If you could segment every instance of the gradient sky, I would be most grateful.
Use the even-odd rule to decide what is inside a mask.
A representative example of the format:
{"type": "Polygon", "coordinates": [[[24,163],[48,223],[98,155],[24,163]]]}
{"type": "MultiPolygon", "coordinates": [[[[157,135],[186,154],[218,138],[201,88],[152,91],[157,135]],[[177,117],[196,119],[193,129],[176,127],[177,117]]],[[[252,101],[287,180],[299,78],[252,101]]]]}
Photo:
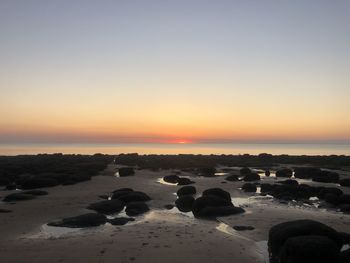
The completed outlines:
{"type": "Polygon", "coordinates": [[[274,141],[350,141],[350,1],[295,0],[291,1],[271,1],[177,0],[73,1],[0,0],[0,143],[73,142],[181,142],[274,141]]]}

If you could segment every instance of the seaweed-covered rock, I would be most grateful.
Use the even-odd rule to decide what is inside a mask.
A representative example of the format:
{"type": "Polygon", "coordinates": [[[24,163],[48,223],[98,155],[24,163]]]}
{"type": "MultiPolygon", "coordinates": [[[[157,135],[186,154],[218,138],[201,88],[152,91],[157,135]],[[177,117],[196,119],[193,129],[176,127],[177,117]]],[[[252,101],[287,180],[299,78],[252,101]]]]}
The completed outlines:
{"type": "Polygon", "coordinates": [[[239,181],[239,179],[237,175],[232,174],[232,175],[227,176],[225,179],[225,180],[233,182],[231,181],[239,181]]]}
{"type": "Polygon", "coordinates": [[[145,193],[137,191],[133,191],[119,197],[117,198],[120,200],[126,203],[133,202],[145,202],[151,200],[151,198],[145,193]]]}
{"type": "Polygon", "coordinates": [[[123,167],[118,169],[118,173],[120,177],[133,176],[135,173],[134,169],[131,167],[123,167]]]}
{"type": "Polygon", "coordinates": [[[246,174],[243,179],[243,181],[257,181],[261,179],[259,174],[255,173],[249,173],[251,174],[246,174]]]}
{"type": "Polygon", "coordinates": [[[288,168],[283,168],[285,169],[280,169],[276,171],[276,177],[285,177],[289,178],[292,177],[293,173],[293,171],[292,170],[288,168]]]}
{"type": "Polygon", "coordinates": [[[199,175],[206,177],[211,177],[215,176],[216,170],[216,168],[214,167],[203,167],[198,169],[199,175]]]}
{"type": "Polygon", "coordinates": [[[339,256],[339,263],[349,263],[350,261],[350,248],[348,248],[348,249],[341,252],[339,256]]]}
{"type": "Polygon", "coordinates": [[[224,189],[218,188],[211,188],[203,191],[202,195],[205,196],[209,195],[213,196],[217,196],[218,197],[226,200],[230,202],[231,202],[231,197],[229,192],[222,190],[224,189]]]}
{"type": "Polygon", "coordinates": [[[336,243],[339,249],[342,245],[342,241],[339,236],[337,232],[332,228],[326,225],[316,221],[310,220],[297,220],[293,221],[290,221],[278,224],[272,227],[269,232],[268,246],[271,257],[271,262],[280,262],[277,260],[281,252],[282,247],[289,238],[300,236],[323,236],[327,237],[332,240],[336,243]]]}
{"type": "Polygon", "coordinates": [[[196,183],[188,178],[183,177],[179,177],[178,182],[177,180],[178,185],[186,185],[193,184],[196,183]]]}
{"type": "Polygon", "coordinates": [[[175,202],[176,207],[182,212],[190,212],[192,210],[192,206],[195,200],[193,196],[191,195],[182,195],[184,196],[180,196],[175,202]]]}
{"type": "Polygon", "coordinates": [[[101,225],[106,223],[107,219],[104,215],[96,213],[90,213],[81,215],[75,217],[65,218],[59,221],[53,222],[48,223],[49,226],[61,227],[78,228],[92,227],[101,225]]]}
{"type": "Polygon", "coordinates": [[[147,204],[143,202],[131,202],[127,204],[126,209],[125,211],[128,216],[136,216],[144,213],[150,210],[147,204]]]}
{"type": "Polygon", "coordinates": [[[168,183],[177,184],[180,177],[177,175],[167,175],[169,176],[165,176],[164,175],[163,180],[168,183]]]}
{"type": "Polygon", "coordinates": [[[183,186],[185,187],[181,187],[177,192],[178,197],[179,196],[188,195],[192,195],[196,194],[196,188],[193,186],[183,186]]]}
{"type": "Polygon", "coordinates": [[[288,179],[283,181],[278,181],[278,183],[288,185],[297,186],[299,185],[298,181],[292,179],[288,179]]]}
{"type": "Polygon", "coordinates": [[[243,191],[248,192],[254,192],[254,194],[257,190],[257,188],[255,184],[249,183],[245,183],[244,185],[243,183],[242,189],[243,191]]]}
{"type": "Polygon", "coordinates": [[[339,246],[331,239],[326,236],[318,236],[311,235],[307,236],[298,236],[287,239],[281,250],[280,263],[323,263],[338,262],[339,250],[339,246]]]}
{"type": "Polygon", "coordinates": [[[6,196],[5,197],[3,200],[5,202],[12,202],[21,201],[30,200],[35,198],[35,196],[31,194],[17,193],[12,193],[14,194],[10,194],[6,196]]]}
{"type": "Polygon", "coordinates": [[[117,199],[115,199],[111,200],[103,201],[91,204],[87,207],[88,209],[93,210],[100,213],[105,214],[111,214],[118,213],[124,209],[125,204],[124,202],[117,199]]]}

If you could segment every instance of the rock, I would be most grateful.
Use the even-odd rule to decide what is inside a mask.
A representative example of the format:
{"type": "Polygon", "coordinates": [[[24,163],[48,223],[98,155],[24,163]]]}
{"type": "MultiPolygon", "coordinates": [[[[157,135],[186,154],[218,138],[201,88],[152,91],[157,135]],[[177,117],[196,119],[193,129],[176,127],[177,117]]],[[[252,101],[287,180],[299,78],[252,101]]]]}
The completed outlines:
{"type": "Polygon", "coordinates": [[[255,228],[251,226],[233,226],[233,229],[237,231],[243,231],[250,230],[254,230],[255,228]]]}
{"type": "Polygon", "coordinates": [[[94,213],[87,213],[89,214],[85,214],[74,217],[66,218],[59,221],[55,222],[48,223],[49,226],[62,227],[77,228],[92,227],[101,225],[106,223],[107,219],[105,215],[94,213]]]}
{"type": "Polygon", "coordinates": [[[350,204],[343,204],[338,207],[340,207],[340,211],[346,214],[350,214],[350,204]]]}
{"type": "Polygon", "coordinates": [[[265,183],[261,183],[263,184],[260,184],[261,193],[267,193],[271,191],[272,191],[273,187],[273,185],[271,184],[265,183]]]}
{"type": "Polygon", "coordinates": [[[265,170],[265,176],[269,177],[271,173],[270,174],[270,170],[265,170]]]}
{"type": "Polygon", "coordinates": [[[345,178],[347,179],[343,179],[339,180],[339,183],[341,186],[350,187],[350,178],[345,178]]]}
{"type": "Polygon", "coordinates": [[[188,195],[192,195],[196,194],[196,188],[193,186],[183,186],[185,187],[181,187],[177,192],[178,197],[179,196],[188,195]]]}
{"type": "Polygon", "coordinates": [[[180,177],[176,175],[167,175],[169,176],[164,176],[163,179],[165,182],[170,183],[177,184],[180,177]]]}
{"type": "Polygon", "coordinates": [[[134,169],[131,167],[122,167],[124,168],[119,168],[118,171],[120,177],[133,176],[135,173],[134,169]]]}
{"type": "Polygon", "coordinates": [[[135,192],[132,189],[128,188],[123,188],[113,191],[113,193],[111,199],[117,199],[121,197],[122,196],[130,194],[131,192],[135,192]]]}
{"type": "Polygon", "coordinates": [[[225,180],[230,181],[239,181],[239,179],[237,175],[230,175],[226,177],[225,180]]]}
{"type": "Polygon", "coordinates": [[[254,192],[254,194],[257,190],[257,188],[255,184],[249,183],[245,183],[244,185],[243,183],[242,189],[243,191],[248,192],[254,192]]]}
{"type": "Polygon", "coordinates": [[[349,263],[350,261],[350,248],[349,248],[346,250],[342,251],[339,255],[339,263],[349,263]]]}
{"type": "Polygon", "coordinates": [[[312,179],[312,178],[320,173],[321,169],[314,167],[299,167],[294,169],[294,176],[295,178],[304,179],[312,179]]]}
{"type": "Polygon", "coordinates": [[[117,199],[115,199],[111,200],[103,201],[91,204],[86,208],[104,214],[111,214],[118,213],[124,209],[125,204],[124,202],[117,199]]]}
{"type": "Polygon", "coordinates": [[[24,194],[28,194],[36,196],[41,196],[48,195],[48,192],[47,191],[39,190],[31,190],[22,192],[24,194]]]}
{"type": "Polygon", "coordinates": [[[150,210],[147,204],[143,202],[132,202],[128,203],[125,210],[127,215],[130,216],[136,216],[144,213],[150,210]]]}
{"type": "Polygon", "coordinates": [[[260,180],[260,178],[259,174],[255,173],[251,173],[246,175],[245,176],[243,179],[243,181],[256,181],[260,180]]]}
{"type": "Polygon", "coordinates": [[[17,193],[13,193],[13,194],[8,195],[2,200],[5,202],[14,202],[19,201],[30,200],[35,198],[35,196],[30,194],[17,193]]]}
{"type": "Polygon", "coordinates": [[[231,202],[231,197],[229,192],[222,190],[224,189],[218,188],[211,188],[209,189],[205,189],[207,190],[203,191],[202,196],[208,196],[206,195],[216,196],[220,198],[224,199],[230,202],[231,202]]]}
{"type": "Polygon", "coordinates": [[[229,200],[212,195],[204,195],[204,196],[197,198],[194,202],[192,207],[192,211],[195,217],[205,217],[207,212],[204,211],[204,209],[212,207],[226,207],[230,206],[233,207],[231,200],[229,200]]]}
{"type": "Polygon", "coordinates": [[[339,196],[343,194],[343,191],[337,188],[333,187],[325,187],[327,188],[322,188],[317,195],[318,198],[320,199],[324,199],[324,196],[327,194],[334,194],[339,196]]]}
{"type": "MultiPolygon", "coordinates": [[[[146,194],[142,192],[137,191],[133,191],[119,197],[117,198],[120,200],[126,203],[133,202],[145,202],[151,200],[151,198],[146,194]]],[[[114,197],[113,195],[112,199],[114,197]]]]}
{"type": "Polygon", "coordinates": [[[240,173],[243,177],[244,176],[248,174],[251,174],[252,173],[251,169],[247,167],[244,167],[240,169],[240,173]]]}
{"type": "Polygon", "coordinates": [[[190,212],[192,210],[192,206],[195,200],[193,196],[191,195],[182,195],[184,196],[180,196],[175,202],[176,207],[182,212],[190,212]]]}
{"type": "Polygon", "coordinates": [[[324,197],[324,200],[329,203],[333,205],[337,205],[339,201],[339,196],[331,193],[327,193],[324,197]]]}
{"type": "Polygon", "coordinates": [[[174,205],[170,204],[168,204],[164,206],[165,209],[170,210],[174,208],[174,205]]]}
{"type": "Polygon", "coordinates": [[[214,167],[201,167],[203,168],[199,168],[198,171],[200,176],[209,177],[214,177],[216,172],[216,168],[214,167]]]}
{"type": "Polygon", "coordinates": [[[341,204],[350,204],[350,194],[342,194],[344,195],[340,195],[338,199],[338,203],[341,204]]]}
{"type": "MultiPolygon", "coordinates": [[[[268,244],[269,250],[272,260],[275,260],[280,254],[282,247],[286,241],[290,238],[300,236],[314,236],[314,235],[327,237],[334,241],[337,245],[339,249],[342,245],[342,242],[337,232],[332,228],[326,225],[316,221],[310,220],[296,220],[294,221],[290,221],[278,224],[272,227],[269,232],[268,244]]],[[[278,261],[270,261],[273,262],[280,262],[278,261]]]]}
{"type": "Polygon", "coordinates": [[[109,219],[106,221],[113,225],[124,225],[131,221],[135,221],[135,219],[134,218],[126,217],[121,217],[117,218],[109,219]]]}
{"type": "Polygon", "coordinates": [[[21,184],[21,188],[24,189],[31,189],[47,187],[51,187],[56,186],[60,184],[57,179],[51,178],[33,178],[25,181],[21,184]]]}
{"type": "Polygon", "coordinates": [[[290,179],[289,179],[282,181],[278,181],[278,183],[287,185],[298,186],[299,184],[296,180],[290,179]]]}
{"type": "Polygon", "coordinates": [[[11,184],[10,180],[9,180],[6,178],[0,178],[0,186],[5,186],[11,184]]]}
{"type": "Polygon", "coordinates": [[[9,213],[13,211],[6,209],[0,209],[0,213],[9,213]]]}
{"type": "Polygon", "coordinates": [[[98,197],[105,200],[107,200],[111,197],[108,195],[99,195],[98,197]]]}
{"type": "Polygon", "coordinates": [[[328,183],[338,183],[339,179],[339,174],[334,172],[324,171],[320,171],[317,175],[313,176],[312,181],[328,183]]]}
{"type": "Polygon", "coordinates": [[[288,178],[292,177],[293,173],[293,171],[292,170],[288,168],[284,168],[284,169],[277,170],[276,173],[276,177],[288,177],[288,178]]]}
{"type": "Polygon", "coordinates": [[[11,183],[7,185],[6,184],[5,190],[13,190],[17,189],[17,185],[15,183],[11,183]]]}
{"type": "Polygon", "coordinates": [[[240,207],[228,206],[222,206],[216,207],[210,206],[202,209],[196,217],[210,218],[224,216],[233,215],[243,213],[246,211],[244,209],[240,207]]]}
{"type": "Polygon", "coordinates": [[[306,236],[298,236],[287,239],[281,250],[280,263],[325,263],[338,262],[339,250],[340,249],[337,243],[325,236],[319,236],[310,235],[306,236]]]}
{"type": "Polygon", "coordinates": [[[178,185],[186,185],[193,184],[196,183],[188,178],[180,177],[178,180],[178,185]]]}

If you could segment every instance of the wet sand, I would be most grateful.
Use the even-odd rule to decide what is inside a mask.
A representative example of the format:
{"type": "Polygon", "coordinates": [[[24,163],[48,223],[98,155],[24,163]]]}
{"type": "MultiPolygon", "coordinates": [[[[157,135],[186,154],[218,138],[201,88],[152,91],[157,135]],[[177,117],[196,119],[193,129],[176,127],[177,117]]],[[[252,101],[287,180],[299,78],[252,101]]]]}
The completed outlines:
{"type": "MultiPolygon", "coordinates": [[[[164,176],[171,174],[171,171],[156,172],[145,170],[137,170],[135,176],[118,178],[114,176],[116,167],[111,165],[105,172],[89,181],[69,186],[60,186],[43,189],[50,193],[46,196],[41,196],[33,200],[18,202],[14,204],[1,203],[0,208],[12,210],[12,213],[0,213],[0,248],[1,262],[169,262],[226,262],[231,261],[243,263],[254,262],[265,262],[261,241],[266,241],[270,227],[281,222],[297,219],[313,219],[327,224],[339,231],[350,232],[350,216],[343,213],[310,207],[289,206],[267,198],[260,199],[251,194],[247,195],[238,189],[244,182],[225,182],[224,177],[207,178],[194,176],[184,173],[180,176],[190,176],[199,194],[207,188],[218,187],[230,192],[234,203],[243,205],[247,212],[242,214],[220,218],[216,221],[194,219],[191,213],[181,213],[175,208],[171,210],[163,209],[166,204],[174,204],[176,197],[175,193],[181,186],[161,184],[157,181],[164,176]],[[98,196],[122,187],[129,187],[146,193],[153,198],[149,203],[151,211],[142,216],[136,217],[136,221],[120,226],[105,225],[81,230],[77,229],[56,229],[55,232],[44,224],[58,219],[91,212],[85,208],[88,204],[101,200],[98,196]],[[245,225],[254,226],[254,230],[237,232],[231,228],[236,225],[245,225]]],[[[0,191],[0,196],[8,195],[12,191],[0,191]]],[[[349,188],[342,187],[343,193],[350,193],[349,188]]]]}

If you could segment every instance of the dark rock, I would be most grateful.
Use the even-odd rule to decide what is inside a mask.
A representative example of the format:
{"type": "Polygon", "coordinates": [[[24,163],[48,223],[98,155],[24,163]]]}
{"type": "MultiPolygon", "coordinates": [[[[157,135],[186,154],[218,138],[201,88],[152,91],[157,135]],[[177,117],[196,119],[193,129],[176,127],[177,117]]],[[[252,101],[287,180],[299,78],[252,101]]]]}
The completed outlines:
{"type": "Polygon", "coordinates": [[[168,204],[164,206],[165,209],[170,210],[174,208],[174,205],[170,204],[168,204]]]}
{"type": "Polygon", "coordinates": [[[243,179],[243,181],[256,181],[260,180],[260,178],[259,174],[255,173],[249,173],[251,174],[246,174],[243,179]]]}
{"type": "Polygon", "coordinates": [[[22,192],[24,194],[28,194],[36,196],[41,196],[48,195],[48,192],[47,191],[39,190],[31,190],[22,192]]]}
{"type": "Polygon", "coordinates": [[[339,202],[339,196],[331,193],[327,193],[324,197],[324,200],[329,203],[333,205],[337,205],[339,202]]]}
{"type": "Polygon", "coordinates": [[[290,179],[289,179],[282,181],[278,181],[278,183],[287,185],[298,186],[299,184],[296,180],[290,179]]]}
{"type": "Polygon", "coordinates": [[[91,204],[86,208],[92,210],[93,210],[103,214],[111,214],[118,213],[124,209],[125,204],[124,202],[117,199],[115,199],[111,200],[103,201],[91,204]]]}
{"type": "Polygon", "coordinates": [[[170,183],[177,184],[180,177],[176,175],[167,175],[169,176],[164,176],[163,179],[165,182],[170,183]]]}
{"type": "Polygon", "coordinates": [[[200,217],[209,218],[224,216],[233,215],[243,213],[246,211],[244,209],[240,207],[235,207],[230,205],[228,206],[218,206],[220,207],[209,206],[202,209],[196,217],[200,217]]]}
{"type": "Polygon", "coordinates": [[[324,199],[324,196],[327,194],[334,194],[339,196],[343,194],[342,190],[338,189],[340,188],[330,187],[326,187],[328,188],[322,188],[322,190],[320,190],[320,191],[317,195],[318,198],[320,199],[324,199]]]}
{"type": "Polygon", "coordinates": [[[233,229],[237,231],[254,230],[255,228],[251,226],[243,226],[239,225],[241,226],[233,226],[233,229]]]}
{"type": "Polygon", "coordinates": [[[345,178],[347,179],[343,179],[339,180],[339,183],[341,186],[350,187],[350,178],[345,178]]]}
{"type": "Polygon", "coordinates": [[[120,177],[133,176],[135,173],[134,169],[131,167],[122,167],[124,168],[119,168],[118,171],[120,177]]]}
{"type": "MultiPolygon", "coordinates": [[[[328,237],[336,243],[339,249],[342,245],[342,242],[337,232],[332,228],[326,225],[316,221],[310,220],[296,220],[278,224],[274,226],[270,229],[269,234],[268,244],[269,250],[272,260],[275,260],[280,255],[281,249],[285,242],[290,238],[298,236],[311,236],[315,235],[328,237]]],[[[280,262],[278,261],[271,261],[274,262],[280,262]]]]}
{"type": "Polygon", "coordinates": [[[5,202],[14,202],[19,201],[30,200],[35,198],[35,196],[30,194],[17,193],[13,193],[13,194],[8,195],[2,200],[5,202]]]}
{"type": "Polygon", "coordinates": [[[216,171],[215,167],[203,167],[198,169],[199,175],[206,177],[211,177],[215,176],[216,171]]]}
{"type": "Polygon", "coordinates": [[[311,179],[315,176],[319,174],[321,171],[321,169],[313,167],[299,167],[294,169],[294,176],[295,178],[304,179],[311,179]]]}
{"type": "Polygon", "coordinates": [[[261,193],[267,193],[271,191],[272,191],[273,187],[273,185],[271,184],[265,183],[261,183],[263,184],[260,184],[261,193]]]}
{"type": "Polygon", "coordinates": [[[11,184],[6,185],[5,189],[8,190],[13,190],[17,189],[17,185],[15,183],[11,183],[11,184]]]}
{"type": "Polygon", "coordinates": [[[204,196],[197,198],[194,202],[192,207],[192,211],[195,217],[203,217],[207,214],[204,211],[204,209],[209,207],[226,207],[231,206],[233,207],[231,200],[229,200],[212,195],[204,195],[204,196]]]}
{"type": "Polygon", "coordinates": [[[94,213],[87,213],[89,214],[85,214],[74,217],[66,218],[59,221],[55,222],[48,223],[49,226],[62,227],[77,228],[92,227],[101,225],[106,223],[107,219],[105,215],[94,213]]]}
{"type": "Polygon", "coordinates": [[[188,195],[192,195],[196,194],[196,188],[193,186],[183,186],[185,187],[181,187],[177,192],[178,197],[179,196],[188,195]]]}
{"type": "Polygon", "coordinates": [[[56,186],[60,184],[56,179],[52,178],[33,178],[26,181],[25,181],[21,184],[21,188],[24,189],[31,189],[47,187],[51,187],[56,186]]]}
{"type": "Polygon", "coordinates": [[[271,173],[270,174],[270,170],[265,170],[265,176],[269,177],[271,173]]]}
{"type": "Polygon", "coordinates": [[[276,177],[288,177],[288,178],[292,177],[293,173],[293,171],[292,170],[288,168],[284,168],[284,169],[277,170],[276,173],[276,177]]]}
{"type": "Polygon", "coordinates": [[[346,250],[342,251],[339,255],[339,263],[349,263],[350,261],[350,248],[349,248],[346,250]]]}
{"type": "Polygon", "coordinates": [[[225,180],[230,181],[239,181],[239,179],[237,175],[230,175],[226,177],[225,180]]]}
{"type": "Polygon", "coordinates": [[[251,169],[247,167],[244,167],[240,169],[240,173],[243,177],[244,176],[248,174],[252,173],[251,169]]]}
{"type": "Polygon", "coordinates": [[[0,209],[0,213],[9,213],[13,211],[6,209],[0,209]]]}
{"type": "Polygon", "coordinates": [[[210,195],[212,196],[216,196],[220,198],[224,199],[230,202],[231,202],[231,197],[229,192],[222,190],[224,189],[218,188],[209,188],[211,189],[207,189],[201,194],[204,196],[210,195]]]}
{"type": "Polygon", "coordinates": [[[11,184],[10,180],[9,180],[6,178],[0,178],[0,186],[5,186],[11,184]]]}
{"type": "Polygon", "coordinates": [[[350,204],[350,194],[342,194],[344,195],[340,195],[338,200],[339,204],[350,204]]]}
{"type": "Polygon", "coordinates": [[[135,221],[135,219],[134,218],[126,217],[121,217],[117,218],[109,219],[106,221],[113,225],[124,225],[131,221],[135,221]]]}
{"type": "Polygon", "coordinates": [[[245,183],[244,185],[243,183],[242,189],[243,191],[248,192],[253,192],[255,193],[257,189],[256,185],[251,183],[245,183]]]}
{"type": "Polygon", "coordinates": [[[331,239],[325,236],[310,235],[306,236],[298,236],[287,239],[281,250],[280,263],[325,263],[338,262],[339,248],[338,244],[331,239]]]}
{"type": "Polygon", "coordinates": [[[123,195],[117,198],[120,200],[126,203],[133,202],[145,202],[151,200],[151,198],[146,194],[142,192],[134,191],[135,192],[130,192],[127,194],[123,195]]]}
{"type": "Polygon", "coordinates": [[[177,208],[182,212],[190,212],[192,210],[192,206],[195,200],[193,196],[191,195],[182,195],[184,196],[180,196],[175,202],[177,208]]]}
{"type": "Polygon", "coordinates": [[[317,175],[313,176],[312,181],[328,183],[337,183],[339,180],[339,174],[334,172],[324,171],[320,171],[317,175]]]}
{"type": "Polygon", "coordinates": [[[350,204],[343,204],[338,207],[340,207],[340,211],[346,214],[350,214],[350,204]]]}
{"type": "Polygon", "coordinates": [[[132,202],[128,203],[125,210],[127,215],[130,216],[136,216],[144,213],[150,210],[147,204],[143,202],[132,202]]]}
{"type": "Polygon", "coordinates": [[[193,184],[196,183],[188,178],[180,177],[178,180],[178,185],[186,185],[193,184]]]}

